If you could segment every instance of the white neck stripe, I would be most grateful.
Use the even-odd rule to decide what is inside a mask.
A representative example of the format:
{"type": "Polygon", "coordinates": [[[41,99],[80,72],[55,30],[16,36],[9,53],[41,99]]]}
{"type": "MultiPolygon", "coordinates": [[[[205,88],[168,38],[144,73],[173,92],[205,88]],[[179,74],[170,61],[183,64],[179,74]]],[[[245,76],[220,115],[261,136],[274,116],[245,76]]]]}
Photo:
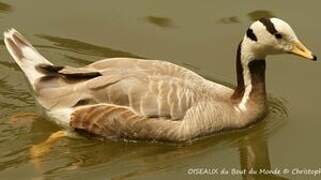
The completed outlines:
{"type": "Polygon", "coordinates": [[[251,52],[247,50],[248,43],[252,43],[245,40],[242,44],[241,58],[241,62],[243,69],[242,75],[243,75],[245,89],[244,92],[242,99],[238,105],[238,108],[242,111],[246,111],[247,109],[247,104],[250,98],[250,94],[252,90],[252,83],[251,76],[249,68],[249,64],[251,59],[253,59],[253,56],[251,52]]]}

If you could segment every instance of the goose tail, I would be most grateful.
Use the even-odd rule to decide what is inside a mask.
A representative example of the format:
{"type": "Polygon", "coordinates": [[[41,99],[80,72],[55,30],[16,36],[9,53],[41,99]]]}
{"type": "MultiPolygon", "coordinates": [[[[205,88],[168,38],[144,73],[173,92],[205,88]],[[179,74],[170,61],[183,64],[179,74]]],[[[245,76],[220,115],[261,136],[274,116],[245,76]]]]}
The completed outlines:
{"type": "Polygon", "coordinates": [[[37,66],[40,65],[52,65],[52,63],[50,62],[39,53],[19,32],[14,29],[7,30],[9,31],[4,32],[4,42],[6,47],[10,54],[21,69],[24,73],[33,89],[35,90],[35,84],[37,80],[38,79],[45,75],[44,74],[37,70],[37,66]]]}

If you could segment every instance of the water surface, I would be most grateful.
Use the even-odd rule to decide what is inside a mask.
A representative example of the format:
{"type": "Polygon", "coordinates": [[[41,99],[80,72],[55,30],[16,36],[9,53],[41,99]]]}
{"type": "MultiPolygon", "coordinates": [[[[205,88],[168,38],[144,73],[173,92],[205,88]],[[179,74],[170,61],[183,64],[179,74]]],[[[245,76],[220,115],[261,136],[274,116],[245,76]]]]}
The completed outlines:
{"type": "MultiPolygon", "coordinates": [[[[319,142],[321,122],[320,104],[321,100],[321,64],[307,61],[289,55],[270,57],[267,63],[267,89],[269,93],[270,114],[262,121],[244,130],[222,133],[187,144],[172,144],[141,142],[125,142],[101,141],[88,137],[81,139],[61,139],[46,156],[38,160],[37,165],[30,158],[29,153],[30,147],[43,141],[52,133],[58,131],[58,127],[46,121],[37,108],[23,75],[11,59],[1,42],[0,51],[0,175],[1,179],[154,179],[193,179],[197,178],[212,179],[211,175],[196,176],[188,174],[190,168],[263,169],[305,168],[316,169],[321,168],[320,159],[321,146],[319,142]]],[[[12,27],[20,31],[49,59],[56,64],[80,66],[108,57],[135,57],[167,60],[186,67],[203,75],[210,79],[233,86],[235,77],[234,60],[237,45],[250,22],[263,16],[278,16],[290,23],[302,41],[317,54],[321,55],[320,33],[321,29],[319,8],[321,3],[317,1],[310,2],[300,1],[278,1],[274,0],[262,2],[252,1],[216,1],[210,0],[185,2],[164,0],[154,1],[141,0],[137,1],[81,1],[71,0],[42,1],[0,0],[0,32],[12,27]]],[[[255,177],[261,179],[320,179],[320,177],[287,175],[278,176],[270,175],[255,177]]],[[[250,179],[254,177],[226,175],[218,177],[222,179],[250,179]]]]}

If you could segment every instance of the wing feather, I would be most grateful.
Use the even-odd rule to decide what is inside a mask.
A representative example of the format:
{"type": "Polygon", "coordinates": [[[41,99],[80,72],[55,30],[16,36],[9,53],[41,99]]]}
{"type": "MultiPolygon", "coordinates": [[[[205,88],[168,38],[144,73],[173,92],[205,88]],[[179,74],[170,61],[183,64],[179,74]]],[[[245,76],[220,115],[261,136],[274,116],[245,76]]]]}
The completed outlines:
{"type": "Polygon", "coordinates": [[[141,115],[129,108],[124,106],[120,106],[109,104],[98,104],[94,105],[90,105],[81,107],[75,109],[71,115],[70,126],[76,129],[81,129],[89,132],[94,134],[110,138],[124,138],[147,139],[152,139],[167,140],[177,138],[175,134],[180,127],[181,123],[161,118],[157,119],[153,118],[147,118],[141,115]]]}
{"type": "Polygon", "coordinates": [[[148,117],[167,118],[173,120],[181,120],[184,116],[186,112],[196,100],[200,100],[197,94],[201,94],[202,84],[204,83],[204,79],[198,75],[184,68],[171,63],[153,60],[145,60],[133,59],[118,58],[114,59],[103,60],[81,68],[75,68],[67,66],[63,67],[44,68],[48,71],[56,72],[60,75],[52,78],[42,79],[38,84],[39,99],[45,107],[72,107],[78,104],[85,105],[82,102],[106,103],[129,107],[143,116],[148,117]],[[83,101],[88,99],[90,101],[83,101]]]}

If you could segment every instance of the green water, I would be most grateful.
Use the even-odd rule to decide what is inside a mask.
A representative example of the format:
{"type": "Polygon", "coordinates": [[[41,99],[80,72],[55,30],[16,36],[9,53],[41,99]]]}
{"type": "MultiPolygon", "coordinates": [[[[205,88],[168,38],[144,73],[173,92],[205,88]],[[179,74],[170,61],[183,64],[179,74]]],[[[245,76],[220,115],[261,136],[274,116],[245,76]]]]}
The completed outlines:
{"type": "MultiPolygon", "coordinates": [[[[265,175],[252,177],[239,175],[192,175],[188,173],[197,168],[220,169],[226,168],[230,173],[233,169],[290,169],[298,168],[317,169],[321,167],[320,151],[321,121],[320,103],[321,99],[321,62],[310,62],[288,55],[270,57],[267,62],[267,89],[269,93],[270,114],[263,121],[244,130],[219,134],[185,145],[138,142],[123,142],[101,141],[88,137],[81,139],[63,139],[53,146],[50,152],[35,163],[30,159],[29,152],[31,146],[42,142],[52,133],[60,128],[49,123],[40,115],[23,75],[9,56],[2,43],[0,50],[0,179],[137,179],[249,179],[253,178],[266,179],[320,179],[321,176],[296,175],[292,173],[277,175],[265,175]]],[[[36,0],[30,1],[0,0],[0,32],[13,27],[24,34],[48,59],[57,64],[79,66],[107,57],[125,56],[167,60],[189,68],[211,79],[228,84],[234,84],[235,75],[234,62],[236,47],[249,23],[253,20],[263,16],[278,16],[291,24],[299,37],[315,54],[321,56],[321,45],[320,41],[321,25],[320,1],[235,1],[231,0],[221,1],[208,0],[198,1],[171,1],[167,0],[150,1],[146,0],[128,1],[121,0],[97,1],[62,0],[50,1],[36,0]]]]}

